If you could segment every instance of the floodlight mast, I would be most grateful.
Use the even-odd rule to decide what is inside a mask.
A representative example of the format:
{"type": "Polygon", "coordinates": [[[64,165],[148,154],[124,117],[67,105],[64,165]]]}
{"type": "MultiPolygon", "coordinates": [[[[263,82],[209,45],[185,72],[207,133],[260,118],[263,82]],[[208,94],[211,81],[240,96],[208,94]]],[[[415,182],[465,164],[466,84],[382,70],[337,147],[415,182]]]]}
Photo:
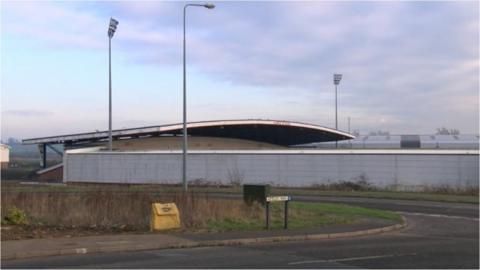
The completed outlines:
{"type": "Polygon", "coordinates": [[[182,161],[183,159],[182,168],[182,172],[183,192],[187,193],[188,189],[187,176],[186,172],[187,168],[187,150],[188,146],[187,137],[188,136],[187,129],[187,124],[186,95],[186,11],[188,6],[204,7],[208,9],[214,9],[215,5],[211,3],[204,4],[185,4],[183,12],[183,146],[182,161]]]}
{"type": "Polygon", "coordinates": [[[112,91],[111,70],[111,40],[116,30],[117,26],[119,22],[113,18],[112,19],[111,17],[108,31],[109,43],[109,140],[108,145],[109,151],[112,151],[112,91]]]}
{"type": "MultiPolygon", "coordinates": [[[[335,129],[338,130],[338,122],[337,111],[338,113],[337,106],[337,87],[340,82],[342,78],[342,74],[334,74],[333,80],[334,78],[335,92],[335,129]]],[[[336,139],[335,148],[338,148],[338,142],[336,139]]]]}

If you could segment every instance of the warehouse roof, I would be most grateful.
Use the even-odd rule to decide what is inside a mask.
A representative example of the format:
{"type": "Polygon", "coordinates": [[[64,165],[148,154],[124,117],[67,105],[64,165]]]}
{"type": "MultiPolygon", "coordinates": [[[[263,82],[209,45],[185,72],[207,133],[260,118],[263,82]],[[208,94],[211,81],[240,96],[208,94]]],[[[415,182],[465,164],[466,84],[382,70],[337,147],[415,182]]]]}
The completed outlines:
{"type": "MultiPolygon", "coordinates": [[[[353,139],[353,135],[340,131],[315,125],[296,122],[271,120],[221,120],[217,121],[212,121],[192,122],[187,124],[188,132],[189,136],[232,138],[256,141],[286,146],[309,143],[353,139]]],[[[181,123],[177,124],[112,130],[112,136],[115,140],[159,136],[181,136],[183,125],[181,123]]],[[[22,140],[23,144],[64,144],[71,145],[105,141],[108,140],[108,131],[101,131],[97,132],[93,132],[27,139],[22,140]]]]}

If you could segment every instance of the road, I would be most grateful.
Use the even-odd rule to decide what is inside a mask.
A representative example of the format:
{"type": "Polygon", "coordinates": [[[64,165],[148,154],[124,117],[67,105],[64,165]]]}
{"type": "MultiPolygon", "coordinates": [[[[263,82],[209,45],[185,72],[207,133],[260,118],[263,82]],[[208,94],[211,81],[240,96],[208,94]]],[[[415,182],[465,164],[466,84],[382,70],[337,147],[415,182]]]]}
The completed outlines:
{"type": "MultiPolygon", "coordinates": [[[[451,203],[427,201],[404,200],[400,199],[386,199],[370,198],[348,197],[322,196],[301,196],[295,195],[291,197],[293,201],[318,202],[342,203],[364,207],[373,208],[398,212],[413,213],[425,213],[435,215],[460,216],[465,217],[479,218],[479,204],[455,203],[451,203]]],[[[232,198],[241,199],[243,195],[237,194],[214,194],[216,193],[208,195],[220,198],[230,199],[232,198]]]]}
{"type": "MultiPolygon", "coordinates": [[[[337,198],[336,202],[348,201],[352,204],[400,211],[407,217],[409,225],[405,230],[372,236],[317,241],[276,243],[231,247],[219,247],[184,249],[132,252],[120,252],[104,254],[92,254],[9,261],[2,262],[2,268],[468,268],[479,269],[479,236],[478,205],[454,204],[371,199],[337,198]]],[[[297,200],[318,200],[317,198],[303,197],[297,200]]],[[[335,198],[329,198],[330,202],[335,198]]]]}

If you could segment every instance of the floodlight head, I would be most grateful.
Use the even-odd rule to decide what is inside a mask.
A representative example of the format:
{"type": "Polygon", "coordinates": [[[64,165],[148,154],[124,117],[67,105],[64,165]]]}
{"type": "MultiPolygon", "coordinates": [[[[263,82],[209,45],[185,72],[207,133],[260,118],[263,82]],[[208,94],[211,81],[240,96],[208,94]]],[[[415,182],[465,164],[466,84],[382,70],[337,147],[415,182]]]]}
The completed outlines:
{"type": "Polygon", "coordinates": [[[113,18],[112,19],[111,17],[108,31],[108,35],[111,39],[112,38],[116,30],[117,26],[119,22],[113,18]]]}
{"type": "Polygon", "coordinates": [[[115,26],[116,27],[117,26],[119,22],[113,18],[110,19],[110,24],[111,26],[115,26]]]}
{"type": "Polygon", "coordinates": [[[342,74],[334,74],[334,84],[337,85],[338,85],[342,78],[342,74]]]}
{"type": "Polygon", "coordinates": [[[208,3],[204,5],[204,7],[210,9],[214,9],[215,7],[215,5],[211,3],[208,3]]]}

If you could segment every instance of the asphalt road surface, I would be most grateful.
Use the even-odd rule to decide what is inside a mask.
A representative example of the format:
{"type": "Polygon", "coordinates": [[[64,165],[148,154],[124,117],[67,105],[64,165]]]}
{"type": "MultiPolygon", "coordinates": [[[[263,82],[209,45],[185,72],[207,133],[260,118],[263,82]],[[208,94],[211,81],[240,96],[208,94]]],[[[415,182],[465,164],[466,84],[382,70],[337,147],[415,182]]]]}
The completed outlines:
{"type": "MultiPolygon", "coordinates": [[[[123,252],[40,258],[2,262],[2,268],[468,268],[479,269],[479,234],[478,205],[450,204],[430,202],[420,202],[389,200],[345,198],[352,204],[401,211],[407,218],[410,226],[400,231],[371,236],[328,240],[266,244],[230,247],[216,247],[135,252],[123,252]]],[[[318,200],[302,197],[297,200],[318,200]]]]}
{"type": "MultiPolygon", "coordinates": [[[[426,201],[403,200],[399,199],[386,199],[370,198],[348,197],[322,196],[292,196],[293,201],[319,202],[338,203],[342,203],[364,207],[373,208],[398,212],[415,213],[422,213],[452,216],[479,218],[479,204],[454,203],[450,203],[426,201]]],[[[211,196],[228,199],[235,198],[241,199],[243,195],[237,194],[208,194],[211,196]]]]}

